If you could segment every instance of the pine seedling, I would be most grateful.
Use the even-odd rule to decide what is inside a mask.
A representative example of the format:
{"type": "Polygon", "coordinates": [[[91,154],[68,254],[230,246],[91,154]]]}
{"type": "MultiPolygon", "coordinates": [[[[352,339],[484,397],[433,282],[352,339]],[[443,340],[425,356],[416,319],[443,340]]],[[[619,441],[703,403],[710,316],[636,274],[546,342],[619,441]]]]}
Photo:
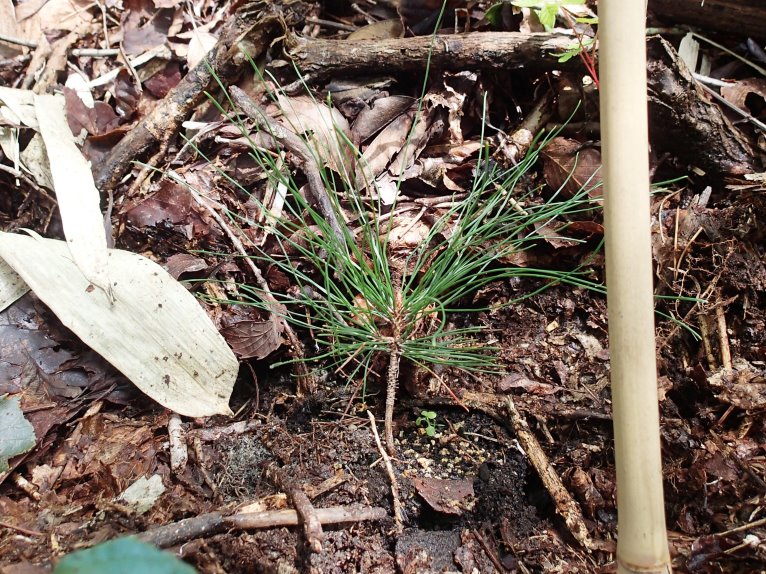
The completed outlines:
{"type": "MultiPolygon", "coordinates": [[[[290,174],[278,168],[271,155],[254,147],[253,156],[276,185],[287,187],[293,200],[287,204],[289,215],[273,231],[280,254],[261,251],[252,256],[263,264],[277,267],[297,285],[287,294],[274,294],[286,308],[285,320],[310,332],[319,352],[310,360],[325,361],[338,372],[343,371],[350,381],[359,377],[365,385],[379,357],[387,356],[385,434],[388,451],[394,452],[392,421],[401,360],[432,372],[435,365],[474,371],[499,371],[496,349],[480,341],[481,326],[450,328],[449,314],[484,310],[461,308],[461,304],[488,283],[512,276],[529,276],[591,287],[579,274],[508,266],[501,263],[510,256],[531,247],[541,237],[536,230],[566,215],[591,209],[586,190],[568,200],[555,195],[545,203],[519,208],[519,203],[531,198],[533,191],[519,193],[523,177],[535,163],[544,141],[511,169],[502,169],[485,155],[478,162],[472,188],[465,199],[457,202],[433,225],[419,246],[403,257],[394,251],[389,240],[393,223],[380,224],[381,206],[376,202],[366,202],[344,179],[324,171],[325,184],[332,190],[342,186],[358,229],[340,239],[321,214],[306,202],[290,174]]],[[[263,307],[258,287],[243,284],[240,291],[253,304],[263,307]]]]}

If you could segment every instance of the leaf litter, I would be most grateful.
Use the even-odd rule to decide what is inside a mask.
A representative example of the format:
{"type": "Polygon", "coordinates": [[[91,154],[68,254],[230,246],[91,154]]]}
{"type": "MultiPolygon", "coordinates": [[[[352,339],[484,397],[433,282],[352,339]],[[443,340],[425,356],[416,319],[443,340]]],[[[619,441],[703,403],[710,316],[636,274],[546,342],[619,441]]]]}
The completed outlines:
{"type": "MultiPolygon", "coordinates": [[[[277,35],[262,49],[279,107],[264,100],[264,109],[306,139],[353,238],[365,238],[353,193],[362,192],[366,220],[377,222],[396,271],[428,240],[436,253],[455,233],[454,219],[434,234],[433,227],[471,192],[474,179],[492,162],[506,169],[523,159],[535,134],[562,129],[514,191],[506,209],[527,213],[557,194],[570,197],[587,185],[593,201],[579,210],[513,233],[543,238],[500,259],[530,272],[489,282],[441,319],[446,333],[482,326],[476,340],[497,356],[506,374],[496,375],[402,363],[393,419],[397,475],[408,528],[397,537],[391,518],[321,531],[322,552],[306,555],[298,551],[309,532],[293,527],[221,531],[185,548],[184,558],[200,571],[248,571],[261,568],[324,572],[531,571],[592,571],[612,565],[616,524],[605,301],[591,289],[535,276],[534,270],[578,271],[597,285],[603,277],[598,181],[597,104],[582,69],[564,63],[491,73],[477,61],[458,71],[432,70],[424,84],[424,64],[378,62],[328,78],[298,80],[277,35]],[[503,404],[511,396],[572,499],[580,506],[593,550],[584,552],[518,443],[503,404]],[[436,433],[429,437],[415,421],[424,409],[436,412],[436,433]]],[[[315,278],[317,261],[301,255],[308,232],[299,226],[311,204],[300,157],[259,133],[251,136],[262,155],[254,157],[238,126],[209,102],[195,109],[179,134],[146,156],[157,173],[129,164],[125,181],[100,193],[99,220],[104,212],[117,247],[167,267],[170,273],[158,292],[131,286],[147,297],[128,313],[135,329],[112,325],[128,355],[152,339],[139,318],[165,295],[194,305],[221,350],[220,361],[194,348],[187,353],[230,374],[218,397],[202,394],[172,435],[190,448],[187,465],[170,467],[170,413],[140,393],[118,372],[87,348],[111,354],[66,318],[74,309],[89,315],[81,300],[94,298],[88,282],[70,283],[79,269],[26,246],[40,240],[18,237],[6,253],[36,294],[24,296],[18,276],[5,273],[0,384],[34,430],[36,448],[10,459],[10,471],[0,475],[0,565],[32,568],[53,563],[55,553],[213,513],[234,516],[234,506],[257,501],[265,513],[299,506],[295,489],[311,494],[307,514],[358,504],[391,510],[390,488],[370,432],[366,409],[383,419],[386,355],[366,363],[366,387],[353,371],[355,357],[334,369],[319,359],[312,363],[311,388],[297,387],[289,362],[300,358],[274,325],[282,315],[217,301],[243,301],[243,287],[257,280],[234,244],[235,238],[249,254],[267,254],[273,262],[258,265],[265,284],[285,301],[322,296],[295,283],[290,269],[315,278]],[[119,497],[129,486],[149,479],[165,488],[139,517],[119,497]],[[292,484],[269,479],[268,465],[276,464],[292,484]],[[196,418],[231,409],[237,417],[196,418]],[[203,207],[180,181],[185,181],[207,204],[203,207]],[[285,176],[275,182],[264,166],[285,176]],[[162,177],[172,169],[182,180],[162,177]]],[[[687,180],[656,189],[652,199],[657,295],[696,297],[706,300],[658,299],[658,354],[667,514],[675,570],[692,572],[745,571],[763,562],[763,386],[765,350],[763,228],[756,214],[766,208],[755,171],[761,157],[721,154],[704,126],[723,126],[731,140],[756,140],[752,127],[732,122],[700,96],[671,57],[653,55],[649,87],[663,83],[664,92],[649,92],[653,122],[669,129],[652,134],[654,181],[686,176],[687,180]],[[673,92],[687,95],[671,117],[662,99],[673,92]],[[676,136],[693,133],[695,154],[676,136]]],[[[67,35],[51,40],[60,55],[35,89],[55,93],[70,68],[89,82],[66,81],[64,105],[73,137],[84,136],[83,152],[98,171],[120,138],[129,139],[139,119],[175,96],[172,89],[233,17],[235,7],[200,1],[188,12],[177,3],[141,1],[106,21],[110,39],[120,36],[133,68],[112,56],[75,54],[71,49],[112,47],[102,35],[99,12],[83,4],[76,17],[51,14],[72,8],[53,1],[37,13],[15,6],[15,36],[39,45],[10,52],[0,75],[6,85],[34,85],[28,66],[47,40],[35,30],[64,30],[67,35]]],[[[11,192],[0,207],[5,232],[26,228],[59,241],[67,227],[55,205],[56,182],[37,167],[42,156],[31,91],[12,96],[0,91],[2,182],[11,192]]],[[[383,23],[368,34],[400,35],[434,28],[430,10],[413,10],[403,1],[406,29],[389,3],[363,2],[366,16],[330,4],[309,15],[292,2],[284,20],[307,38],[332,37],[348,51],[345,26],[360,29],[371,19],[383,23]]],[[[448,39],[461,25],[474,33],[542,28],[533,11],[489,2],[451,2],[441,36],[448,39]]],[[[724,52],[711,51],[712,66],[732,79],[720,95],[757,118],[762,113],[760,80],[724,52]]],[[[316,337],[324,324],[306,304],[298,341],[309,359],[328,352],[316,337]]],[[[179,310],[173,328],[181,338],[197,331],[179,310]]],[[[264,84],[250,73],[239,86],[263,94],[264,84]]],[[[370,300],[353,298],[357,316],[371,312],[370,300]]],[[[155,392],[158,403],[181,409],[155,392]]]]}

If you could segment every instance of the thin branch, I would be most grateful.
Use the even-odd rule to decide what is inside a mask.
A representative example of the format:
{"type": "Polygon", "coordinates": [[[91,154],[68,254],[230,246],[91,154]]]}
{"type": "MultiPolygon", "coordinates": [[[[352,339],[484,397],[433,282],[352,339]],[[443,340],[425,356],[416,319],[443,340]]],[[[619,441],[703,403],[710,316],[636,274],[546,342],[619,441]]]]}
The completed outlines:
{"type": "MultiPolygon", "coordinates": [[[[222,532],[230,528],[243,529],[273,528],[281,526],[294,526],[299,524],[299,515],[294,509],[234,514],[229,516],[216,512],[201,515],[161,526],[137,535],[138,539],[162,548],[174,546],[196,538],[211,536],[222,532]]],[[[361,521],[384,519],[387,515],[383,507],[341,506],[336,507],[317,509],[317,515],[320,522],[324,524],[351,523],[361,521]]]]}
{"type": "Polygon", "coordinates": [[[300,518],[309,548],[313,553],[320,553],[322,549],[323,532],[321,522],[317,514],[317,510],[310,501],[308,496],[294,480],[290,478],[284,470],[273,463],[266,468],[266,474],[276,486],[287,494],[300,518]]]}
{"type": "Polygon", "coordinates": [[[392,505],[394,512],[394,517],[397,533],[403,532],[404,512],[399,496],[398,482],[389,456],[382,444],[377,430],[375,418],[371,412],[367,411],[368,416],[370,420],[372,433],[379,451],[383,460],[391,486],[392,500],[392,505]]]}

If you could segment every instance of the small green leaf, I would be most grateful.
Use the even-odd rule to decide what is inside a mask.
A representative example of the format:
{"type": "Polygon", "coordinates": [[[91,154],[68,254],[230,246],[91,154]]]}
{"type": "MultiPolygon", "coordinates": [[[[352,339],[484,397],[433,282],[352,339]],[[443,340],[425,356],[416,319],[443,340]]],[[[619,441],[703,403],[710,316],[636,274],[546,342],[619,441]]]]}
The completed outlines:
{"type": "Polygon", "coordinates": [[[556,17],[558,13],[559,7],[558,3],[549,3],[551,4],[546,4],[539,10],[536,12],[541,23],[547,31],[551,31],[554,28],[556,17]]]}
{"type": "Polygon", "coordinates": [[[426,433],[428,437],[434,437],[435,433],[435,427],[431,426],[430,426],[426,428],[426,433]]]}
{"type": "Polygon", "coordinates": [[[497,26],[501,24],[501,11],[503,6],[503,2],[492,5],[485,13],[485,20],[494,26],[497,26]]]}
{"type": "Polygon", "coordinates": [[[169,553],[161,551],[151,545],[130,537],[126,537],[110,541],[85,550],[75,552],[62,559],[54,570],[54,574],[101,574],[105,572],[112,574],[132,574],[136,573],[155,574],[196,574],[195,569],[169,553]]]}
{"type": "Polygon", "coordinates": [[[12,398],[0,398],[0,428],[4,430],[0,434],[0,472],[8,471],[8,459],[16,455],[24,453],[32,449],[37,444],[33,426],[25,419],[17,397],[12,398]]]}
{"type": "Polygon", "coordinates": [[[598,24],[598,17],[579,17],[574,20],[578,23],[591,24],[598,24]]]}

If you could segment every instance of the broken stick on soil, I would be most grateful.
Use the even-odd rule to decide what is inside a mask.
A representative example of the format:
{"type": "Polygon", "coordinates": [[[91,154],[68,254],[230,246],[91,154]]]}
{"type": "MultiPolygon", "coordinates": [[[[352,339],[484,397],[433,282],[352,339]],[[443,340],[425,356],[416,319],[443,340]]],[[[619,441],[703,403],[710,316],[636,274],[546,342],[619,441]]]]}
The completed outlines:
{"type": "MultiPolygon", "coordinates": [[[[240,513],[226,516],[219,512],[210,513],[168,524],[137,535],[139,539],[163,548],[177,545],[196,538],[205,537],[223,532],[230,528],[247,529],[273,528],[283,526],[294,526],[300,524],[300,518],[294,509],[249,513],[240,513]]],[[[316,514],[321,524],[353,523],[363,521],[384,519],[387,515],[385,509],[378,507],[350,506],[335,507],[316,509],[316,514]]]]}
{"type": "Polygon", "coordinates": [[[531,431],[526,420],[517,409],[512,398],[507,397],[507,406],[512,426],[520,444],[542,481],[554,501],[558,513],[564,520],[574,538],[587,549],[591,548],[592,543],[579,506],[567,490],[542,449],[537,439],[531,431]]]}
{"type": "Polygon", "coordinates": [[[404,514],[401,502],[399,498],[398,482],[389,456],[385,449],[384,449],[377,431],[375,418],[371,412],[367,411],[368,416],[370,420],[372,433],[384,463],[389,479],[391,485],[392,499],[392,505],[394,513],[394,517],[397,533],[401,533],[403,530],[404,514]]]}
{"type": "Polygon", "coordinates": [[[322,551],[323,532],[320,520],[317,513],[317,509],[313,506],[306,494],[295,481],[288,477],[286,473],[273,462],[266,469],[266,474],[276,486],[287,494],[302,522],[309,549],[316,554],[322,551]]]}

